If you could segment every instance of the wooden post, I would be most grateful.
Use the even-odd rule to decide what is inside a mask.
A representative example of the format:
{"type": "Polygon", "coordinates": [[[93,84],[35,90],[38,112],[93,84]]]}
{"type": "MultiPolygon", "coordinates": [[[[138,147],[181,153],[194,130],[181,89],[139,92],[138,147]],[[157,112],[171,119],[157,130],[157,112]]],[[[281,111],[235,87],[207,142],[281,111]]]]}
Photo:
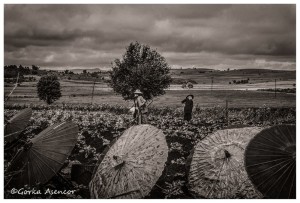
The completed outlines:
{"type": "Polygon", "coordinates": [[[213,84],[213,77],[211,77],[211,92],[212,94],[213,84]]]}
{"type": "Polygon", "coordinates": [[[5,99],[4,100],[4,104],[7,100],[8,102],[9,97],[13,94],[14,90],[17,88],[19,79],[19,71],[18,73],[15,85],[11,91],[5,99]]]}
{"type": "Polygon", "coordinates": [[[275,99],[276,97],[276,78],[275,80],[275,99]]]}
{"type": "Polygon", "coordinates": [[[228,101],[226,98],[226,114],[227,128],[229,125],[229,120],[228,107],[228,101]]]}
{"type": "Polygon", "coordinates": [[[91,104],[93,104],[93,100],[94,90],[96,80],[95,78],[93,85],[92,95],[91,104]]]}

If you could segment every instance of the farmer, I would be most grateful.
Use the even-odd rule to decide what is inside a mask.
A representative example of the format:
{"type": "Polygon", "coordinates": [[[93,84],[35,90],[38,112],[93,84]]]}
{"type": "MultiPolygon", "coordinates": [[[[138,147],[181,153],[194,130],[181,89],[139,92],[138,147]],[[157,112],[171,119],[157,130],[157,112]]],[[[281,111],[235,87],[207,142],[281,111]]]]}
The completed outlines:
{"type": "Polygon", "coordinates": [[[188,95],[182,102],[182,104],[185,104],[184,109],[184,120],[190,121],[192,118],[193,102],[193,100],[194,96],[192,95],[188,95]]]}
{"type": "Polygon", "coordinates": [[[142,93],[138,88],[134,93],[134,105],[135,109],[134,118],[137,119],[137,123],[139,124],[143,124],[147,123],[147,116],[148,110],[146,104],[146,100],[143,98],[142,93]]]}

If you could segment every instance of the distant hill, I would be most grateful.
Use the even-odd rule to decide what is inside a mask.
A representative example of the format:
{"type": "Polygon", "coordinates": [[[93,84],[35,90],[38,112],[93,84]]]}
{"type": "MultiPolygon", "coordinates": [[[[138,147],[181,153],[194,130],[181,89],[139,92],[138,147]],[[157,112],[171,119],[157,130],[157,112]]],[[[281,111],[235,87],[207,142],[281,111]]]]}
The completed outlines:
{"type": "Polygon", "coordinates": [[[250,84],[274,81],[276,78],[278,82],[279,81],[292,81],[296,79],[296,71],[277,70],[263,69],[252,69],[247,69],[225,70],[219,71],[221,70],[205,69],[175,69],[171,70],[171,75],[174,84],[181,84],[187,81],[189,81],[195,84],[211,84],[212,82],[215,84],[227,84],[234,83],[234,81],[238,81],[247,80],[250,84]]]}

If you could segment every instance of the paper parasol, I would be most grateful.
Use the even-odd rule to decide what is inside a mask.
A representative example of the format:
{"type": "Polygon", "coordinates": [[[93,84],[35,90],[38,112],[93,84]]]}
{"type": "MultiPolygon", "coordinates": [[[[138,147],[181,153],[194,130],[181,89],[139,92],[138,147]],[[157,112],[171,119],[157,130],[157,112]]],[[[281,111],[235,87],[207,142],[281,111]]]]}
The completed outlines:
{"type": "Polygon", "coordinates": [[[281,198],[288,199],[286,198],[296,199],[296,125],[279,125],[264,130],[252,139],[246,149],[245,158],[245,166],[250,179],[259,191],[269,198],[281,198]]]}
{"type": "Polygon", "coordinates": [[[164,169],[164,165],[167,160],[168,152],[168,147],[163,132],[155,127],[150,125],[138,125],[127,129],[121,137],[110,147],[105,155],[98,160],[101,162],[96,168],[95,173],[89,186],[92,198],[141,198],[147,195],[160,177],[164,169]]]}
{"type": "Polygon", "coordinates": [[[5,129],[5,140],[6,142],[10,142],[18,138],[18,135],[25,129],[29,122],[30,118],[32,114],[32,109],[30,108],[26,108],[18,113],[9,120],[7,122],[4,129],[5,129]]]}
{"type": "Polygon", "coordinates": [[[38,183],[43,184],[50,180],[60,169],[71,152],[76,143],[78,134],[78,126],[70,122],[64,122],[62,123],[54,124],[46,129],[26,143],[24,147],[19,151],[6,171],[11,174],[12,174],[9,180],[9,186],[17,188],[22,187],[26,184],[30,186],[34,185],[38,183]]]}
{"type": "Polygon", "coordinates": [[[256,191],[247,176],[244,166],[244,150],[249,140],[257,134],[262,129],[254,127],[245,127],[247,128],[229,129],[216,131],[215,133],[205,138],[196,145],[193,153],[190,157],[187,163],[189,166],[190,173],[188,178],[189,182],[188,186],[192,194],[197,197],[214,198],[234,198],[237,193],[244,189],[251,190],[251,194],[246,194],[256,196],[256,191]]]}

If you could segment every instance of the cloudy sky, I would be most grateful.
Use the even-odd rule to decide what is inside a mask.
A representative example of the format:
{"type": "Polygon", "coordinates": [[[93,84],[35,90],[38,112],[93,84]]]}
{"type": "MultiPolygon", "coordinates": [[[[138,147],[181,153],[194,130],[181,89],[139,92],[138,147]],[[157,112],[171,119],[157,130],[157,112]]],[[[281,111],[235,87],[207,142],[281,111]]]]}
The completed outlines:
{"type": "Polygon", "coordinates": [[[223,69],[232,68],[265,68],[295,70],[296,66],[296,5],[290,5],[5,5],[4,32],[5,65],[14,64],[30,65],[34,64],[46,68],[110,68],[114,59],[122,57],[126,47],[131,42],[137,41],[147,44],[156,49],[164,56],[171,67],[175,68],[179,67],[188,68],[194,67],[223,69]]]}

